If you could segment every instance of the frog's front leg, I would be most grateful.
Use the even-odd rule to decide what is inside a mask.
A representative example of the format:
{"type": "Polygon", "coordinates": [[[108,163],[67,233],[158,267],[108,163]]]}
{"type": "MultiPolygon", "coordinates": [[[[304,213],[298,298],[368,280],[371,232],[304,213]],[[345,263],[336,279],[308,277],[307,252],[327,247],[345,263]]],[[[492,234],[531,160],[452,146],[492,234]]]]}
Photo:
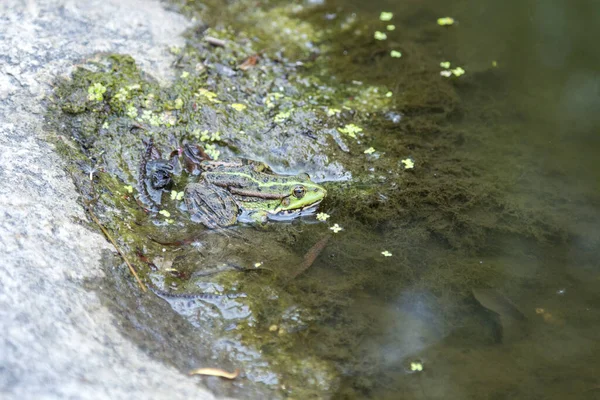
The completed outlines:
{"type": "Polygon", "coordinates": [[[185,188],[184,196],[184,200],[191,217],[192,221],[201,223],[210,229],[230,226],[236,224],[239,209],[233,196],[226,190],[203,180],[199,182],[190,184],[185,188]]]}

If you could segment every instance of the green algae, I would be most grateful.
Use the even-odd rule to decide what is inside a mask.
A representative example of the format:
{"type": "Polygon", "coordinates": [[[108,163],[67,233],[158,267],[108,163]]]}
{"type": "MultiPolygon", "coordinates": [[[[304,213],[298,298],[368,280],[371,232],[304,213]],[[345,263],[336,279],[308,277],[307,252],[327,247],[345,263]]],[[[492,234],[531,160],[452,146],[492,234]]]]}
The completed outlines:
{"type": "MultiPolygon", "coordinates": [[[[325,8],[274,7],[248,12],[248,3],[239,2],[229,8],[230,21],[211,15],[222,9],[210,4],[199,15],[212,26],[202,34],[190,31],[186,47],[177,50],[177,78],[166,88],[139,70],[131,56],[101,54],[74,71],[71,79],[59,83],[49,119],[51,130],[70,133],[58,146],[71,163],[69,168],[83,197],[148,282],[176,294],[212,293],[216,294],[245,293],[247,297],[227,300],[230,307],[250,310],[251,317],[224,319],[236,329],[220,333],[243,346],[260,351],[269,366],[242,365],[251,371],[275,371],[279,384],[269,383],[283,394],[306,399],[336,389],[346,370],[363,375],[354,390],[367,392],[374,388],[385,363],[375,358],[371,367],[365,365],[361,338],[377,336],[385,327],[385,319],[374,319],[365,304],[395,297],[407,288],[420,288],[432,294],[427,303],[439,306],[465,297],[471,289],[499,279],[499,273],[489,266],[464,261],[464,254],[475,254],[490,244],[488,240],[509,233],[546,241],[562,233],[541,215],[504,200],[505,181],[485,181],[476,157],[461,146],[470,136],[458,124],[466,111],[463,102],[466,88],[440,78],[438,54],[410,40],[379,42],[371,36],[378,21],[346,18],[339,25],[325,27],[316,21],[325,8]],[[202,232],[181,209],[181,197],[164,194],[159,210],[148,209],[138,202],[141,188],[137,173],[146,141],[152,139],[164,156],[184,142],[202,142],[213,158],[239,156],[265,161],[280,173],[308,172],[313,179],[339,182],[326,183],[329,195],[322,207],[333,215],[330,222],[344,227],[307,274],[289,283],[290,268],[301,263],[303,253],[328,232],[328,224],[270,226],[263,229],[237,228],[243,239],[202,232]],[[259,64],[243,72],[237,68],[249,56],[260,54],[259,64]],[[224,48],[214,47],[202,39],[207,35],[227,42],[224,48]],[[100,166],[90,180],[81,163],[100,166]],[[199,248],[175,244],[192,238],[202,243],[199,248]],[[365,147],[378,148],[377,157],[364,158],[365,147]],[[402,49],[402,61],[387,56],[397,48],[402,49]],[[401,160],[414,159],[416,167],[407,171],[401,160]],[[245,271],[226,269],[229,264],[243,265],[245,271]],[[459,252],[460,256],[448,257],[447,249],[459,252]],[[388,115],[403,115],[400,124],[388,115]],[[266,19],[278,22],[273,25],[258,24],[266,19]],[[351,29],[360,29],[361,35],[348,35],[351,29]],[[379,257],[389,249],[393,257],[379,257]],[[420,251],[426,242],[429,252],[420,251]]],[[[464,307],[446,308],[439,316],[451,326],[464,307]]],[[[187,180],[182,176],[176,178],[171,193],[182,193],[187,180]]],[[[401,38],[406,28],[400,26],[388,35],[401,38]]],[[[183,9],[196,15],[196,4],[189,3],[183,9]]],[[[192,316],[190,320],[199,326],[208,320],[192,316]]],[[[209,312],[197,304],[196,313],[209,312]]]]}

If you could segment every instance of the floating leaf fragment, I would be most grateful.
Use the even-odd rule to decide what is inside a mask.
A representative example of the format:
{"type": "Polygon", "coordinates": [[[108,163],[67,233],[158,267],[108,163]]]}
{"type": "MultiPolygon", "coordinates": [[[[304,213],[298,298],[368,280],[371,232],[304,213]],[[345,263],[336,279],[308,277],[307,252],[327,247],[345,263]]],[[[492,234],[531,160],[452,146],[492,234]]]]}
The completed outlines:
{"type": "Polygon", "coordinates": [[[211,144],[206,144],[204,149],[206,154],[213,160],[217,160],[218,159],[220,155],[220,151],[217,149],[215,145],[211,144]]]}
{"type": "Polygon", "coordinates": [[[388,12],[382,11],[380,15],[380,20],[383,21],[389,21],[393,18],[393,14],[392,12],[388,12]]]}
{"type": "Polygon", "coordinates": [[[369,149],[364,150],[364,154],[369,154],[367,155],[373,154],[376,150],[372,147],[367,148],[369,149]]]}
{"type": "Polygon", "coordinates": [[[160,214],[168,218],[171,215],[169,211],[165,210],[161,210],[160,212],[159,210],[159,214],[160,214]]]}
{"type": "Polygon", "coordinates": [[[172,190],[170,196],[171,200],[182,200],[183,196],[184,196],[184,192],[183,191],[179,192],[172,190]]]}
{"type": "Polygon", "coordinates": [[[452,76],[452,72],[448,70],[442,70],[444,71],[440,71],[440,75],[444,77],[448,77],[452,76]]]}
{"type": "Polygon", "coordinates": [[[341,227],[336,223],[336,225],[335,223],[332,227],[328,228],[333,231],[335,233],[337,233],[344,229],[341,227]]]}
{"type": "Polygon", "coordinates": [[[411,363],[410,367],[411,371],[416,372],[420,372],[423,370],[423,366],[422,363],[418,362],[411,362],[411,363]]]}
{"type": "Polygon", "coordinates": [[[381,252],[382,255],[386,257],[391,257],[392,255],[392,253],[386,250],[385,250],[381,252]]]}
{"type": "Polygon", "coordinates": [[[126,115],[130,118],[134,119],[138,117],[138,111],[135,105],[131,104],[129,106],[128,104],[126,111],[126,115]]]}
{"type": "Polygon", "coordinates": [[[377,30],[374,34],[374,38],[377,40],[386,40],[387,38],[387,37],[386,33],[378,31],[377,30]]]}
{"type": "Polygon", "coordinates": [[[89,87],[88,90],[88,100],[93,101],[103,101],[103,94],[106,92],[107,88],[100,83],[95,83],[89,87]]]}
{"type": "Polygon", "coordinates": [[[239,376],[240,371],[237,369],[233,372],[229,372],[221,369],[215,368],[199,368],[189,372],[189,375],[200,375],[215,376],[224,378],[232,380],[239,376]]]}
{"type": "Polygon", "coordinates": [[[330,218],[330,215],[326,213],[322,212],[321,212],[316,215],[316,219],[320,221],[325,221],[330,218]]]}
{"type": "Polygon", "coordinates": [[[274,122],[279,123],[280,123],[286,120],[290,117],[291,113],[292,112],[286,111],[281,111],[283,112],[279,112],[274,118],[274,122]]]}
{"type": "Polygon", "coordinates": [[[182,109],[184,103],[182,99],[180,98],[175,99],[174,108],[178,110],[182,109]]]}
{"type": "Polygon", "coordinates": [[[217,103],[221,103],[221,101],[217,99],[217,94],[206,89],[202,88],[201,87],[198,91],[198,94],[204,97],[210,101],[210,102],[217,103]]]}
{"type": "Polygon", "coordinates": [[[263,262],[256,262],[255,264],[254,262],[254,267],[257,268],[261,267],[263,264],[263,262]]]}
{"type": "Polygon", "coordinates": [[[250,56],[241,64],[238,67],[240,70],[245,71],[252,67],[253,67],[258,63],[260,56],[257,54],[250,56]]]}
{"type": "Polygon", "coordinates": [[[347,124],[342,128],[338,128],[338,130],[342,133],[344,133],[353,138],[356,138],[356,134],[361,132],[364,130],[363,129],[353,124],[347,124]]]}
{"type": "Polygon", "coordinates": [[[393,96],[393,93],[390,91],[388,91],[385,95],[385,97],[389,97],[388,98],[393,96]]]}
{"type": "Polygon", "coordinates": [[[438,25],[443,26],[448,26],[453,25],[455,21],[453,18],[449,17],[441,17],[443,18],[438,18],[437,23],[438,25]]]}
{"type": "Polygon", "coordinates": [[[408,158],[401,160],[401,163],[404,164],[404,168],[407,169],[413,169],[414,167],[414,162],[411,158],[408,158]]]}
{"type": "Polygon", "coordinates": [[[395,25],[391,24],[390,24],[386,26],[386,29],[389,31],[394,31],[395,29],[395,25]]]}
{"type": "Polygon", "coordinates": [[[239,111],[243,111],[248,107],[244,104],[238,103],[234,103],[230,105],[234,110],[239,111]]]}
{"type": "Polygon", "coordinates": [[[327,111],[327,116],[331,117],[332,116],[340,113],[342,111],[339,109],[333,108],[329,108],[327,111]]]}
{"type": "Polygon", "coordinates": [[[393,50],[390,52],[390,56],[394,58],[400,58],[402,56],[401,52],[396,50],[393,50]]]}
{"type": "Polygon", "coordinates": [[[465,71],[463,68],[459,67],[458,67],[451,70],[452,74],[458,77],[463,75],[464,73],[465,75],[465,71]]]}
{"type": "Polygon", "coordinates": [[[444,62],[440,62],[440,67],[447,69],[450,68],[451,64],[449,61],[442,61],[444,62]]]}

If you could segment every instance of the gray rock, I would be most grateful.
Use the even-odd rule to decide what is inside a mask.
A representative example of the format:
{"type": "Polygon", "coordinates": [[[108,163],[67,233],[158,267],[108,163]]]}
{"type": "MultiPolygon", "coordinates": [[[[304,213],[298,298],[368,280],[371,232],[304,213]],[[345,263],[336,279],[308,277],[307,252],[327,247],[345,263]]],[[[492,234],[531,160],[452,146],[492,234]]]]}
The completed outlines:
{"type": "Polygon", "coordinates": [[[144,69],[160,80],[168,81],[172,59],[167,50],[170,46],[183,44],[179,35],[190,23],[180,15],[166,11],[154,0],[3,0],[0,5],[0,178],[0,251],[3,259],[0,265],[0,397],[4,399],[62,398],[85,399],[167,398],[171,399],[214,398],[211,394],[199,387],[197,381],[151,358],[122,336],[116,325],[117,321],[101,303],[96,294],[83,288],[83,281],[101,277],[100,252],[110,248],[104,238],[76,222],[85,218],[72,182],[61,167],[61,161],[45,138],[43,130],[44,98],[56,77],[69,74],[73,65],[97,51],[118,52],[132,54],[144,69]]]}

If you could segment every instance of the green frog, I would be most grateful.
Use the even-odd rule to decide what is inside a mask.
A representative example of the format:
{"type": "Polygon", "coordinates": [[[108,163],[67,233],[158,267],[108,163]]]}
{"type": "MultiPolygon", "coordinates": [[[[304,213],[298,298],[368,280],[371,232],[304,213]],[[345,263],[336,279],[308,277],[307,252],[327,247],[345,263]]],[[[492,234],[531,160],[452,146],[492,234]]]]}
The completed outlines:
{"type": "MultiPolygon", "coordinates": [[[[212,160],[206,155],[201,147],[187,144],[177,153],[183,158],[184,167],[191,179],[184,189],[184,202],[192,220],[212,229],[231,226],[239,222],[252,223],[263,223],[268,220],[281,221],[290,220],[303,216],[314,214],[327,192],[323,187],[311,181],[307,174],[288,176],[275,174],[265,163],[242,159],[219,161],[212,160]]],[[[145,173],[141,177],[141,182],[146,182],[147,192],[156,192],[168,188],[171,183],[169,177],[176,169],[174,163],[159,159],[152,154],[158,154],[155,149],[146,150],[149,159],[140,170],[145,173]]],[[[146,197],[157,198],[156,193],[146,197]]]]}

